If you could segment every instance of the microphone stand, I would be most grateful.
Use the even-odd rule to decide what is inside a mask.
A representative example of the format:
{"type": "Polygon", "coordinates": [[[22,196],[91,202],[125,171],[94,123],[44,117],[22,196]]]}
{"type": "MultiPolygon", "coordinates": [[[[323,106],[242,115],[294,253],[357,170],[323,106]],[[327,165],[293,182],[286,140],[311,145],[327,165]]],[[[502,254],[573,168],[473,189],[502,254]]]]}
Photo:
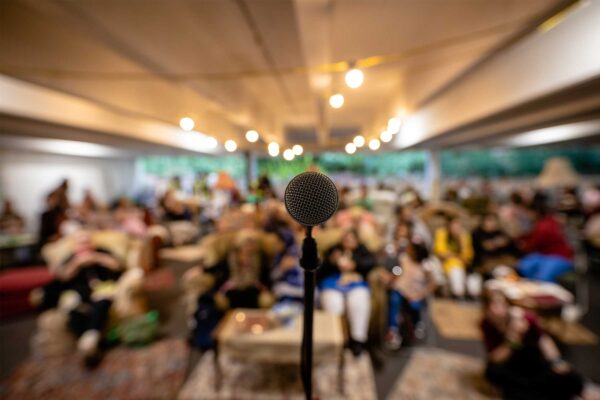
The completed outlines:
{"type": "Polygon", "coordinates": [[[306,400],[312,400],[312,379],[313,357],[313,328],[315,288],[316,282],[316,269],[320,266],[320,261],[318,257],[316,242],[312,236],[312,226],[306,226],[306,236],[304,239],[302,247],[302,255],[299,263],[304,270],[304,304],[303,333],[301,353],[301,374],[306,400]]]}

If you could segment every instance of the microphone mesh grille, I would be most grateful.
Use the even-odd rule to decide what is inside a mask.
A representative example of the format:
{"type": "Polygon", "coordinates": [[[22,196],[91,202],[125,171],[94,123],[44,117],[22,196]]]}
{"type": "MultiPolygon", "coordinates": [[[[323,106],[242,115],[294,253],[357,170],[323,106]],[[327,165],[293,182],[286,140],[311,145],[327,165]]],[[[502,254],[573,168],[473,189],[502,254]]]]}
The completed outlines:
{"type": "Polygon", "coordinates": [[[304,172],[293,178],[289,183],[285,191],[284,200],[287,211],[293,218],[301,224],[307,226],[312,226],[321,224],[328,220],[336,212],[338,205],[338,193],[334,183],[330,178],[325,175],[318,172],[304,172]]]}

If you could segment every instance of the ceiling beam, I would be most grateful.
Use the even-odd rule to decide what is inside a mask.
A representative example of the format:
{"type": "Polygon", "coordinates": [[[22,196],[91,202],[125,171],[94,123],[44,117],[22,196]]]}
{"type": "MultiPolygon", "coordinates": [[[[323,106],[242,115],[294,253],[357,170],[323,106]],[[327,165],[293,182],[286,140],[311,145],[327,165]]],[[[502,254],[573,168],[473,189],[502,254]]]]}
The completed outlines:
{"type": "Polygon", "coordinates": [[[400,134],[395,137],[394,146],[399,149],[415,146],[427,141],[441,138],[451,132],[455,132],[465,126],[528,102],[550,95],[564,89],[600,77],[600,36],[597,28],[600,24],[600,2],[589,2],[586,7],[580,7],[574,10],[558,25],[547,31],[539,30],[481,64],[458,84],[451,87],[408,118],[400,134]]]}
{"type": "MultiPolygon", "coordinates": [[[[295,0],[295,7],[301,45],[303,52],[305,67],[328,64],[332,62],[332,22],[334,10],[334,0],[295,0]]],[[[317,138],[319,145],[327,145],[329,141],[330,124],[327,117],[327,100],[332,90],[331,86],[332,78],[327,72],[320,74],[308,74],[307,78],[313,94],[315,124],[317,132],[317,138]]]]}
{"type": "Polygon", "coordinates": [[[0,113],[37,121],[77,128],[87,131],[98,132],[190,151],[210,154],[221,150],[211,146],[209,136],[199,132],[185,132],[172,125],[122,114],[99,106],[93,102],[81,99],[81,98],[5,76],[0,75],[0,113]]]}

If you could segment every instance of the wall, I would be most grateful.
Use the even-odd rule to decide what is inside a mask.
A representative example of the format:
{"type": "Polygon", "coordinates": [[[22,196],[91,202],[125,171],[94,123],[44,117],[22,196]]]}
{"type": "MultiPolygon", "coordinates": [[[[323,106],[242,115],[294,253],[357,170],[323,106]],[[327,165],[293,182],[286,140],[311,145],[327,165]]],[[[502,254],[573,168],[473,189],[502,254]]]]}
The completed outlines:
{"type": "Polygon", "coordinates": [[[39,214],[43,211],[45,196],[65,178],[69,179],[70,186],[69,197],[72,203],[77,204],[82,200],[84,189],[90,189],[98,202],[107,204],[119,195],[131,195],[134,187],[134,180],[135,168],[133,159],[105,159],[45,154],[17,151],[9,151],[2,149],[0,153],[0,200],[11,199],[15,210],[26,218],[28,231],[37,232],[39,214]]]}

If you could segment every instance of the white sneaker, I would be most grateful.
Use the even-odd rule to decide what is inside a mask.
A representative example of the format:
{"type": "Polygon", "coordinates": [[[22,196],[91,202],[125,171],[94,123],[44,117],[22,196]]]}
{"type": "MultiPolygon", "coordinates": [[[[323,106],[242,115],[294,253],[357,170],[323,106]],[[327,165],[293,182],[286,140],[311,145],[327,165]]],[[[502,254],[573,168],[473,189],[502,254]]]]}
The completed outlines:
{"type": "Polygon", "coordinates": [[[78,350],[85,356],[89,356],[93,355],[97,353],[100,340],[100,332],[97,330],[89,330],[84,332],[78,341],[78,350]]]}

